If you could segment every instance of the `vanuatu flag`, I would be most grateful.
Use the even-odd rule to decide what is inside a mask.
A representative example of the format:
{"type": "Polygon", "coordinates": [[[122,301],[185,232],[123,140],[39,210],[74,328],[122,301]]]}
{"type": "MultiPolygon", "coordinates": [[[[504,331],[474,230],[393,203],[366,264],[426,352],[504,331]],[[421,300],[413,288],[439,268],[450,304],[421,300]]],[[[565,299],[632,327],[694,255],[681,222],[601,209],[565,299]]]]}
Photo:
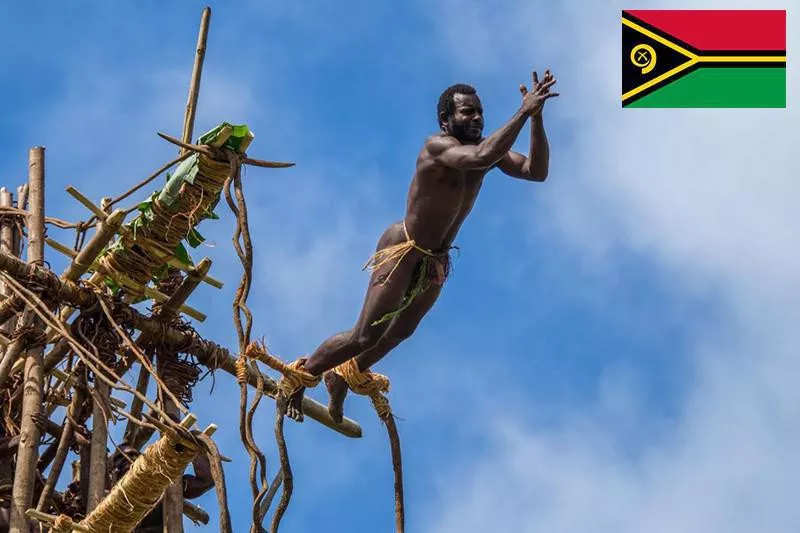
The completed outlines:
{"type": "Polygon", "coordinates": [[[622,12],[622,106],[654,108],[786,108],[786,10],[630,10],[622,12]]]}

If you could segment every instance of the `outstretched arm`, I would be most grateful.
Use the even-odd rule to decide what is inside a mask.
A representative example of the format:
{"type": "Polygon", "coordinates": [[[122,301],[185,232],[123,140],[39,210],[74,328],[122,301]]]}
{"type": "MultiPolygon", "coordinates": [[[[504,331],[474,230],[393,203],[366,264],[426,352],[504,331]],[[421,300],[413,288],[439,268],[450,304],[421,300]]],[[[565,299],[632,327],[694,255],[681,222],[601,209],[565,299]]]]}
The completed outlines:
{"type": "MultiPolygon", "coordinates": [[[[531,116],[531,130],[529,154],[527,158],[518,152],[509,151],[498,163],[498,168],[506,174],[512,177],[532,181],[543,181],[547,178],[549,169],[549,146],[543,123],[542,112],[542,106],[531,116]]],[[[555,83],[555,79],[547,69],[544,79],[539,83],[537,72],[533,73],[534,88],[544,85],[550,86],[555,83]]],[[[524,97],[528,93],[523,84],[520,89],[524,97]]]]}
{"type": "Polygon", "coordinates": [[[453,137],[434,137],[429,140],[427,150],[434,161],[444,166],[461,170],[483,169],[491,167],[501,159],[513,145],[527,118],[527,114],[521,107],[506,124],[476,145],[463,145],[453,137]]]}
{"type": "Polygon", "coordinates": [[[427,150],[434,161],[442,165],[460,170],[483,169],[489,168],[503,159],[509,152],[526,121],[528,117],[540,110],[545,100],[558,94],[549,92],[550,84],[542,83],[529,93],[524,94],[522,104],[512,117],[499,129],[476,145],[463,145],[452,137],[435,137],[428,141],[427,150]]]}

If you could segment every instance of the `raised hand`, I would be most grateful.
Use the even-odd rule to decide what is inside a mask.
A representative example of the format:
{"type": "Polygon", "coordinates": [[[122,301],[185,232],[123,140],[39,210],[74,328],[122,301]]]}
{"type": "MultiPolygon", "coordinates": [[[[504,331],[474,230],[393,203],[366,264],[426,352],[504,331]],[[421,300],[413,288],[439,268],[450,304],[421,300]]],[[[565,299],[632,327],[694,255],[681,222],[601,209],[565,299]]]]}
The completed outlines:
{"type": "Polygon", "coordinates": [[[530,93],[522,83],[519,88],[523,98],[523,109],[532,116],[539,115],[543,109],[544,103],[547,99],[558,95],[560,93],[550,92],[550,88],[556,83],[556,79],[552,74],[548,68],[541,82],[539,81],[537,72],[533,70],[532,77],[532,88],[530,93]]]}

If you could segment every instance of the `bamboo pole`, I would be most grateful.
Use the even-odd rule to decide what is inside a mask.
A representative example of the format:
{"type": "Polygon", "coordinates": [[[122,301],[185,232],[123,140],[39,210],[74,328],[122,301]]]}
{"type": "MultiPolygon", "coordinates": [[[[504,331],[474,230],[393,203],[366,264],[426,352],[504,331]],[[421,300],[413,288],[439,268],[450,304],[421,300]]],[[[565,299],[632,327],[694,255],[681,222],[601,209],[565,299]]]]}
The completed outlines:
{"type": "MultiPolygon", "coordinates": [[[[34,348],[28,352],[25,366],[20,441],[18,450],[12,498],[10,528],[10,533],[23,533],[29,531],[25,511],[32,506],[37,468],[40,433],[32,416],[41,412],[43,396],[43,348],[34,348]]],[[[29,191],[30,214],[27,221],[28,231],[28,263],[38,263],[44,260],[44,219],[45,207],[44,184],[44,147],[33,147],[29,153],[29,191]]]]}
{"type": "MultiPolygon", "coordinates": [[[[185,114],[182,139],[187,143],[191,143],[193,131],[203,66],[206,49],[208,32],[211,13],[210,7],[205,7],[202,13],[195,57],[189,90],[189,94],[185,114]]],[[[187,150],[181,148],[180,155],[184,154],[187,150]]]]}

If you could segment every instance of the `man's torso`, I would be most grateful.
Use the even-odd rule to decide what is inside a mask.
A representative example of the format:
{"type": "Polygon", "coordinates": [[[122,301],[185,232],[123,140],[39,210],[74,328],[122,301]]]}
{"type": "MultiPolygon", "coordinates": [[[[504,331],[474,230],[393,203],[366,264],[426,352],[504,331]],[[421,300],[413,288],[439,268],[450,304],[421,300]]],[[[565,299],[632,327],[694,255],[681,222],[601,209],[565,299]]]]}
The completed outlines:
{"type": "Polygon", "coordinates": [[[410,187],[407,206],[406,223],[411,237],[422,247],[438,250],[449,247],[454,240],[463,222],[471,211],[479,193],[485,176],[491,168],[471,170],[460,170],[439,165],[424,148],[417,161],[417,168],[410,187]]]}

